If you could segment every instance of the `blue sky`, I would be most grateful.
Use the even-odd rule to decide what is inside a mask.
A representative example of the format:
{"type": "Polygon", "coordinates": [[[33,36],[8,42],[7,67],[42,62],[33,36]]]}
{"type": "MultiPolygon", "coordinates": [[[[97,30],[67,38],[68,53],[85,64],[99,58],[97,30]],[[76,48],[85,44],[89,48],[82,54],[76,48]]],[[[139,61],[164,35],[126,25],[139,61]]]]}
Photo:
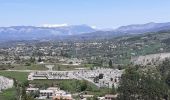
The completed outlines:
{"type": "Polygon", "coordinates": [[[45,24],[61,24],[66,23],[71,25],[86,24],[92,26],[96,26],[99,28],[113,28],[124,25],[133,24],[153,22],[170,22],[170,0],[0,0],[0,26],[4,26],[25,25],[35,25],[37,26],[45,24]]]}

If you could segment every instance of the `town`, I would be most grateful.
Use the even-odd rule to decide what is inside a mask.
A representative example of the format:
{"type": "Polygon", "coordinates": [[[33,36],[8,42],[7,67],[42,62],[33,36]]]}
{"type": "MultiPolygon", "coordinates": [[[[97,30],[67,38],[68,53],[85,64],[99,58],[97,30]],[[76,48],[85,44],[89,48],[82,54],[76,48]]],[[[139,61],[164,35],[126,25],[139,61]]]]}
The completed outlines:
{"type": "MultiPolygon", "coordinates": [[[[164,44],[158,45],[157,51],[153,51],[158,54],[146,55],[149,51],[143,53],[147,56],[140,56],[141,52],[145,51],[145,50],[148,45],[152,45],[148,42],[138,43],[141,41],[145,41],[152,39],[146,35],[140,37],[142,38],[135,41],[136,42],[130,40],[131,38],[133,39],[136,37],[129,37],[129,39],[119,38],[114,39],[116,40],[105,40],[77,41],[20,41],[4,42],[0,48],[0,70],[1,68],[0,74],[2,74],[1,83],[1,91],[7,90],[14,86],[26,92],[27,93],[18,92],[18,96],[15,98],[21,98],[22,95],[26,95],[30,98],[39,99],[54,99],[64,98],[69,100],[80,99],[97,98],[101,100],[107,100],[107,98],[112,98],[114,99],[118,97],[118,95],[115,90],[118,90],[122,75],[125,73],[125,69],[130,65],[132,66],[136,65],[145,66],[153,66],[159,64],[159,62],[164,60],[169,57],[169,53],[160,53],[166,51],[164,44]],[[20,76],[21,74],[21,78],[16,76],[16,74],[20,76]],[[105,91],[99,93],[96,91],[105,91]],[[140,52],[135,50],[140,50],[140,52]],[[3,78],[7,78],[6,80],[3,78]]],[[[153,40],[154,46],[159,44],[153,40]]]]}
{"type": "Polygon", "coordinates": [[[170,0],[87,0],[0,0],[0,83],[0,100],[170,100],[170,20],[170,15],[169,11],[170,7],[170,0]]]}
{"type": "MultiPolygon", "coordinates": [[[[81,99],[94,97],[95,92],[91,93],[84,94],[79,93],[75,95],[75,92],[70,91],[67,89],[60,89],[61,86],[52,82],[49,84],[54,84],[53,86],[49,85],[49,86],[45,88],[44,87],[36,86],[40,83],[34,83],[34,81],[45,81],[49,80],[53,81],[54,80],[58,81],[71,80],[77,80],[81,82],[85,81],[85,84],[92,84],[97,90],[101,88],[105,89],[106,93],[102,94],[104,99],[106,95],[116,98],[116,95],[111,96],[109,91],[113,88],[118,88],[119,83],[122,73],[123,75],[124,70],[117,65],[114,65],[112,61],[107,63],[101,64],[96,64],[101,62],[97,61],[96,63],[96,57],[88,54],[84,55],[85,54],[80,55],[82,51],[78,51],[88,47],[94,47],[99,48],[102,46],[101,43],[94,42],[90,43],[83,43],[79,42],[71,43],[63,42],[41,41],[37,42],[33,41],[23,42],[17,42],[17,41],[12,43],[8,43],[4,46],[0,48],[0,58],[1,70],[5,70],[7,74],[11,72],[16,73],[26,73],[26,77],[25,82],[29,81],[27,86],[24,86],[26,93],[37,99],[51,99],[55,100],[55,98],[67,98],[67,100],[72,100],[76,97],[81,99]],[[77,49],[72,50],[75,45],[77,49]],[[70,55],[71,50],[73,54],[70,55]],[[106,65],[108,67],[102,67],[106,65]]],[[[13,82],[13,84],[19,84],[21,83],[13,82]]],[[[75,91],[76,89],[78,87],[75,87],[75,91]]],[[[6,87],[9,88],[11,87],[6,87]]]]}

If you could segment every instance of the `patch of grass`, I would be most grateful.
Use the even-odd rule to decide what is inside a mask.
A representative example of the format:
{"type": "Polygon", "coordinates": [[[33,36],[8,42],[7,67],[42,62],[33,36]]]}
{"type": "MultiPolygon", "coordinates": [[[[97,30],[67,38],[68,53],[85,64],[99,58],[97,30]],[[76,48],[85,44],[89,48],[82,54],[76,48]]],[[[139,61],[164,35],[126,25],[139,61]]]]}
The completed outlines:
{"type": "MultiPolygon", "coordinates": [[[[0,71],[0,76],[2,76],[10,78],[15,78],[18,82],[23,83],[27,81],[27,79],[28,73],[26,72],[21,72],[7,71],[0,71]]],[[[15,99],[16,95],[16,90],[13,86],[13,88],[2,91],[2,93],[0,93],[0,100],[17,100],[15,99]]]]}
{"type": "Polygon", "coordinates": [[[29,73],[25,72],[21,72],[9,71],[0,71],[0,75],[10,78],[14,78],[20,82],[22,83],[28,80],[27,79],[29,73]]]}
{"type": "Polygon", "coordinates": [[[62,71],[75,70],[75,68],[84,68],[82,66],[84,65],[77,65],[79,66],[71,65],[65,65],[59,64],[55,64],[54,68],[52,69],[55,70],[62,71]]]}
{"type": "Polygon", "coordinates": [[[143,48],[143,53],[144,55],[149,54],[156,53],[157,51],[161,46],[161,44],[159,43],[151,45],[148,47],[143,48]]]}
{"type": "MultiPolygon", "coordinates": [[[[10,69],[13,70],[48,70],[48,68],[46,68],[44,64],[32,64],[29,66],[27,66],[23,64],[17,64],[13,65],[15,67],[10,69]]],[[[53,67],[53,71],[54,70],[58,71],[56,70],[62,71],[75,70],[75,68],[83,68],[81,67],[85,65],[77,65],[79,66],[71,65],[64,65],[57,63],[58,64],[53,64],[49,63],[49,64],[46,65],[56,65],[53,67]]]]}
{"type": "Polygon", "coordinates": [[[29,83],[38,85],[35,87],[43,88],[44,89],[51,86],[58,86],[62,89],[73,93],[74,92],[76,92],[76,82],[79,80],[32,80],[34,81],[30,81],[29,83]]]}
{"type": "Polygon", "coordinates": [[[4,90],[1,94],[0,92],[0,100],[15,100],[16,95],[16,91],[15,88],[11,88],[11,89],[4,90]]]}
{"type": "Polygon", "coordinates": [[[111,93],[111,89],[105,88],[101,88],[93,91],[87,91],[87,93],[92,95],[99,96],[104,96],[106,94],[110,94],[111,93]]]}
{"type": "MultiPolygon", "coordinates": [[[[82,86],[82,81],[80,80],[32,80],[34,81],[30,81],[30,83],[38,85],[37,86],[37,87],[46,89],[45,88],[53,85],[55,86],[56,85],[61,88],[61,89],[72,93],[76,93],[78,92],[77,89],[80,88],[81,84],[82,86]]],[[[109,93],[111,90],[112,89],[104,88],[99,88],[93,84],[89,82],[86,81],[87,85],[87,87],[85,91],[89,94],[98,96],[102,96],[109,93]]]]}
{"type": "Polygon", "coordinates": [[[32,64],[29,66],[28,66],[21,64],[16,65],[18,64],[14,65],[14,69],[13,67],[12,70],[47,70],[49,69],[44,66],[46,65],[36,64],[32,64]]]}

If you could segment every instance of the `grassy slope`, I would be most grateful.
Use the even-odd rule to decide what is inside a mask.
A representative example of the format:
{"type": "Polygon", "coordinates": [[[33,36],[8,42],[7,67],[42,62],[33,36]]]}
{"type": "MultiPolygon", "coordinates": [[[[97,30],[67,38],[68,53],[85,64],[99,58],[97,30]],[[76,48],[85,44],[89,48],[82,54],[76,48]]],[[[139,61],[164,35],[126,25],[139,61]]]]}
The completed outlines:
{"type": "Polygon", "coordinates": [[[4,91],[1,93],[0,94],[0,100],[14,100],[14,98],[16,95],[15,96],[16,92],[15,88],[10,88],[12,89],[8,89],[4,91]]]}
{"type": "MultiPolygon", "coordinates": [[[[27,79],[28,73],[24,72],[14,72],[0,71],[0,75],[10,78],[14,78],[20,82],[22,83],[26,81],[27,79]]],[[[1,94],[0,92],[0,100],[14,100],[15,94],[16,96],[16,92],[15,88],[11,88],[11,89],[4,90],[1,94]]]]}
{"type": "Polygon", "coordinates": [[[25,82],[27,80],[28,74],[27,72],[21,72],[7,71],[0,71],[0,75],[10,78],[14,78],[19,81],[21,82],[25,82]]]}

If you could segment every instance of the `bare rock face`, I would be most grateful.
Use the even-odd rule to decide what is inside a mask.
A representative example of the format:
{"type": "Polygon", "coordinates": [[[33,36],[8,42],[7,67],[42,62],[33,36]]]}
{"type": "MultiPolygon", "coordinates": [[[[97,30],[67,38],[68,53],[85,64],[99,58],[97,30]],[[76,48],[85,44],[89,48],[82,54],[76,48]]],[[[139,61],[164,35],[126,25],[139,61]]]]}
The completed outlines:
{"type": "Polygon", "coordinates": [[[3,76],[0,76],[0,92],[3,90],[5,90],[9,88],[12,88],[14,83],[15,82],[11,79],[7,78],[3,76]]]}
{"type": "Polygon", "coordinates": [[[157,54],[153,54],[142,56],[137,57],[132,59],[131,62],[132,62],[137,65],[149,65],[147,64],[152,65],[158,64],[167,58],[170,58],[170,53],[159,53],[157,54]]]}

